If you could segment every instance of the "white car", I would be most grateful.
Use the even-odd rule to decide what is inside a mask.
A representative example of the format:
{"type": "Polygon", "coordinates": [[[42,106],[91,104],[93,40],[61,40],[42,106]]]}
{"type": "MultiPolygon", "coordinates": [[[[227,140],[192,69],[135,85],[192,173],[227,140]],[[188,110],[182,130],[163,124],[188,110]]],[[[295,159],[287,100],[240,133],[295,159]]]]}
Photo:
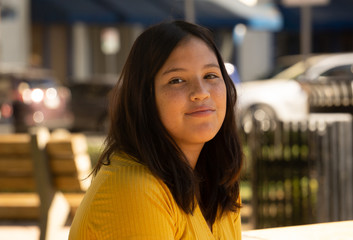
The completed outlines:
{"type": "Polygon", "coordinates": [[[238,103],[237,108],[242,126],[246,132],[250,131],[252,124],[251,120],[253,117],[262,122],[262,127],[264,131],[270,128],[275,120],[288,121],[301,121],[306,119],[309,113],[309,104],[313,97],[319,101],[324,98],[329,99],[336,104],[343,104],[343,100],[347,105],[347,99],[352,93],[352,88],[348,89],[350,85],[350,80],[348,85],[342,86],[342,82],[333,84],[327,82],[327,79],[334,77],[348,76],[353,78],[352,68],[353,62],[353,53],[343,53],[341,54],[330,54],[314,56],[309,58],[305,61],[301,61],[281,72],[270,79],[245,82],[237,84],[238,98],[238,103]],[[342,103],[338,102],[342,100],[342,103]]]}
{"type": "Polygon", "coordinates": [[[294,79],[302,81],[311,82],[318,81],[320,77],[348,76],[353,77],[352,67],[353,61],[353,53],[341,53],[337,54],[322,54],[310,57],[304,61],[300,61],[279,73],[272,77],[275,79],[294,79]]]}

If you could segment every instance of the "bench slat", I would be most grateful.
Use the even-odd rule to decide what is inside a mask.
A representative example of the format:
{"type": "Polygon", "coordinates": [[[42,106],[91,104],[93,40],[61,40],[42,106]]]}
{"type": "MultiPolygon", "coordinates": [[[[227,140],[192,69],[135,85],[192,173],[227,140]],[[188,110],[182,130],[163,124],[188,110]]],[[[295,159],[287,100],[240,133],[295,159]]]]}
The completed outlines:
{"type": "Polygon", "coordinates": [[[71,134],[70,137],[58,137],[56,138],[54,137],[50,139],[47,145],[47,151],[50,157],[51,156],[61,156],[65,157],[87,152],[87,143],[85,135],[81,134],[71,134]]]}
{"type": "Polygon", "coordinates": [[[78,154],[69,158],[57,158],[53,157],[50,161],[51,168],[53,172],[55,175],[62,174],[66,174],[71,173],[76,174],[77,172],[81,173],[82,172],[86,173],[92,169],[91,164],[90,158],[88,154],[78,154]]]}
{"type": "Polygon", "coordinates": [[[30,136],[27,134],[2,134],[0,137],[0,154],[29,154],[31,153],[30,144],[30,136]]]}
{"type": "MultiPolygon", "coordinates": [[[[39,206],[40,202],[39,197],[36,193],[0,193],[0,219],[13,220],[39,220],[39,206]]],[[[84,193],[68,193],[63,195],[68,202],[71,208],[70,213],[71,218],[73,217],[77,210],[84,196],[84,193]]]]}
{"type": "Polygon", "coordinates": [[[8,177],[0,176],[0,192],[6,192],[4,191],[13,192],[26,191],[24,192],[31,191],[36,191],[34,178],[32,177],[8,177]]]}
{"type": "Polygon", "coordinates": [[[0,176],[28,176],[33,175],[33,167],[32,160],[28,155],[18,156],[10,156],[3,155],[5,156],[0,156],[0,176]]]}
{"type": "Polygon", "coordinates": [[[54,181],[57,188],[62,191],[66,192],[70,192],[70,191],[74,192],[85,191],[87,190],[91,182],[91,178],[84,179],[88,176],[88,174],[86,175],[81,177],[81,178],[77,176],[60,176],[53,178],[55,179],[54,181]]]}
{"type": "MultiPolygon", "coordinates": [[[[90,172],[89,171],[84,174],[73,176],[75,175],[62,175],[54,176],[54,181],[55,185],[59,190],[64,191],[81,192],[87,190],[91,182],[91,177],[89,177],[90,172]]],[[[31,176],[0,176],[0,192],[16,192],[23,191],[27,192],[32,191],[36,191],[35,179],[31,176]]]]}
{"type": "MultiPolygon", "coordinates": [[[[0,135],[0,219],[27,219],[38,220],[39,216],[40,202],[36,187],[36,183],[34,175],[34,160],[31,148],[31,135],[27,134],[10,134],[6,135],[0,135]]],[[[45,149],[48,159],[54,186],[58,191],[62,191],[70,206],[70,215],[72,219],[83,197],[91,182],[90,172],[92,168],[90,158],[87,152],[87,144],[85,135],[81,134],[76,134],[66,133],[63,135],[51,134],[49,142],[46,142],[45,149]]]]}

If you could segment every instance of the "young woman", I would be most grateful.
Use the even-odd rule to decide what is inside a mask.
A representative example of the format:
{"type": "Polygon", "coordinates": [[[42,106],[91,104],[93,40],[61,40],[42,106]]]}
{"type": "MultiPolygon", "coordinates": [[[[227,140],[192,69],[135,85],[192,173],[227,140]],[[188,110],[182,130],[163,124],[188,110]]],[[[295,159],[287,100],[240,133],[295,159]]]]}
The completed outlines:
{"type": "Polygon", "coordinates": [[[200,26],[181,21],[174,21],[153,26],[140,35],[133,46],[118,83],[111,92],[110,113],[111,126],[104,150],[94,172],[95,177],[78,210],[71,227],[69,239],[132,239],[136,240],[209,239],[241,239],[239,183],[239,175],[242,164],[242,151],[236,132],[234,107],[236,100],[236,92],[233,84],[225,69],[224,64],[208,30],[200,26]]]}

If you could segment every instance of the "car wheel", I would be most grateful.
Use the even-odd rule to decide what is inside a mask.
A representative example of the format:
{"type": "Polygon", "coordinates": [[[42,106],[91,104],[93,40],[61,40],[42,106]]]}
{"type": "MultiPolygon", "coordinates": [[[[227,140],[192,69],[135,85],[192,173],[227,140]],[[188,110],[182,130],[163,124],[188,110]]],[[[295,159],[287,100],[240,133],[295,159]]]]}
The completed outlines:
{"type": "Polygon", "coordinates": [[[271,107],[264,105],[253,105],[244,111],[241,117],[241,126],[243,129],[245,133],[249,133],[253,130],[254,126],[255,121],[256,122],[262,131],[266,131],[273,130],[275,127],[278,120],[278,119],[275,112],[271,107]]]}

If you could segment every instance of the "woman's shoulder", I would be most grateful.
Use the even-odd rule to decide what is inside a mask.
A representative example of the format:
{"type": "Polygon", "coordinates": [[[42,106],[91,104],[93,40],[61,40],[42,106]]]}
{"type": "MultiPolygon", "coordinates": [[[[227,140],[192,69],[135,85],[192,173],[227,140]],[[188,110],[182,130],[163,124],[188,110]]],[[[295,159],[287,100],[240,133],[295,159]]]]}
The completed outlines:
{"type": "Polygon", "coordinates": [[[111,157],[110,165],[103,166],[101,170],[109,172],[104,184],[101,183],[100,190],[107,194],[111,195],[111,201],[116,201],[113,205],[119,205],[121,209],[125,206],[137,206],[149,208],[153,205],[162,207],[170,212],[178,208],[172,194],[166,184],[156,176],[152,174],[150,170],[144,165],[138,162],[136,159],[129,155],[124,153],[120,153],[112,156],[111,157]]]}
{"type": "Polygon", "coordinates": [[[89,229],[96,234],[112,234],[109,236],[119,236],[123,239],[128,239],[121,236],[147,236],[155,234],[160,235],[164,235],[160,239],[171,239],[164,236],[166,234],[173,235],[173,231],[167,229],[173,229],[174,223],[181,218],[176,203],[173,199],[172,195],[166,185],[151,173],[143,164],[139,163],[127,155],[118,154],[110,157],[110,165],[103,165],[94,179],[90,188],[87,192],[85,198],[81,204],[75,226],[80,222],[81,231],[88,231],[89,229]],[[151,226],[157,228],[152,230],[151,226]]]}
{"type": "Polygon", "coordinates": [[[158,181],[157,177],[154,176],[148,168],[148,167],[141,163],[135,158],[125,153],[116,153],[110,157],[110,165],[105,166],[102,168],[116,174],[119,174],[120,178],[118,179],[123,180],[125,179],[130,181],[133,180],[138,181],[142,180],[144,181],[149,180],[153,182],[158,181]]]}
{"type": "Polygon", "coordinates": [[[138,159],[124,152],[117,152],[110,156],[110,162],[113,167],[127,167],[142,168],[146,168],[146,170],[147,170],[146,166],[139,162],[138,159]]]}
{"type": "Polygon", "coordinates": [[[150,170],[144,165],[140,163],[133,157],[125,153],[118,153],[111,156],[109,165],[106,165],[101,168],[96,177],[100,178],[102,174],[105,181],[104,188],[111,188],[111,190],[119,191],[123,193],[128,192],[133,193],[138,195],[143,194],[147,192],[153,191],[164,195],[170,195],[170,192],[166,185],[159,178],[152,174],[150,170]]]}

